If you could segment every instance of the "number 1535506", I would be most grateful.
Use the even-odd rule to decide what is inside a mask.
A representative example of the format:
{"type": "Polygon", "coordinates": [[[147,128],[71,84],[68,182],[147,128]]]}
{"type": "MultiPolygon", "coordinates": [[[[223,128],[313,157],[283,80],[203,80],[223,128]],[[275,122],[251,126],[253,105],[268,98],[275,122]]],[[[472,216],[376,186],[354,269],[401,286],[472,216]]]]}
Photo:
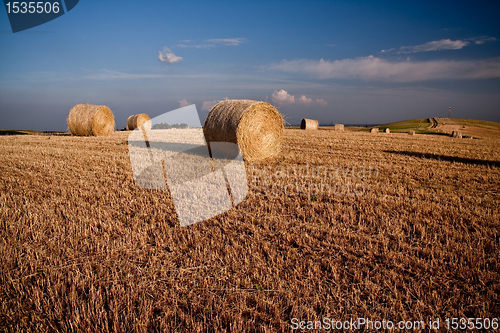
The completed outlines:
{"type": "Polygon", "coordinates": [[[39,13],[37,14],[47,13],[45,14],[54,13],[56,14],[60,12],[59,2],[11,2],[6,2],[6,6],[8,14],[19,14],[17,13],[26,14],[32,14],[39,13]]]}

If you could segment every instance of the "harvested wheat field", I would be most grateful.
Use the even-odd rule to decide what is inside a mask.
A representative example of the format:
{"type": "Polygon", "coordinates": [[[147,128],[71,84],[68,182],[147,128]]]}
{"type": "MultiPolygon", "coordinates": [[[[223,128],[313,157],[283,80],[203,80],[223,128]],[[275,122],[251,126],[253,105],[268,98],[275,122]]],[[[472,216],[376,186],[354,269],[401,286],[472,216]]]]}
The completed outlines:
{"type": "Polygon", "coordinates": [[[247,198],[233,209],[212,219],[180,228],[168,190],[145,190],[135,186],[128,152],[126,131],[103,137],[85,137],[34,135],[0,135],[0,218],[1,224],[0,325],[5,331],[174,332],[290,332],[293,320],[310,321],[330,320],[417,321],[439,320],[443,329],[446,318],[498,318],[500,314],[500,140],[491,138],[464,140],[441,135],[410,135],[406,132],[382,136],[359,132],[285,130],[281,158],[268,162],[245,164],[250,188],[247,198]]]}

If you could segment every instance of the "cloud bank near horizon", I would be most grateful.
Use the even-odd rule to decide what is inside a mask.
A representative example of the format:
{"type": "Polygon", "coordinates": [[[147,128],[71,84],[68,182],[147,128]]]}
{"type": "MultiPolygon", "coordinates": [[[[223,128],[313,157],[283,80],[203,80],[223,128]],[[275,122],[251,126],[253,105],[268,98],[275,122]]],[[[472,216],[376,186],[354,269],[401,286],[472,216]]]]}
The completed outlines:
{"type": "Polygon", "coordinates": [[[481,60],[468,60],[462,61],[444,60],[422,61],[418,62],[406,61],[393,62],[370,55],[371,56],[331,61],[322,59],[318,61],[306,59],[296,60],[286,60],[270,66],[271,69],[288,73],[304,74],[317,79],[348,79],[372,81],[401,82],[413,82],[437,80],[452,80],[485,79],[500,78],[500,57],[481,60]]]}

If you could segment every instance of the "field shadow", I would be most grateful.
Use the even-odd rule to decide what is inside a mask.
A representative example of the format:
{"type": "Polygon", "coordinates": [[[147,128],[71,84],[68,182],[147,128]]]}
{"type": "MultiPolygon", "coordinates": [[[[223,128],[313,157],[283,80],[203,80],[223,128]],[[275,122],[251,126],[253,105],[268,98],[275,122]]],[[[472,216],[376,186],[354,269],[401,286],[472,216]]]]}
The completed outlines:
{"type": "Polygon", "coordinates": [[[428,153],[423,153],[407,151],[395,151],[383,150],[387,153],[403,155],[421,158],[431,159],[441,161],[457,162],[466,164],[475,165],[488,165],[496,167],[500,167],[500,161],[494,161],[474,159],[451,156],[434,154],[428,153]]]}
{"type": "Polygon", "coordinates": [[[43,135],[64,136],[70,136],[71,134],[67,132],[51,131],[46,131],[42,132],[29,130],[0,130],[0,136],[5,135],[7,136],[12,135],[43,135]]]}
{"type": "Polygon", "coordinates": [[[22,131],[14,130],[0,130],[0,135],[28,135],[28,133],[22,131]]]}
{"type": "Polygon", "coordinates": [[[416,131],[416,134],[433,135],[444,136],[451,137],[451,134],[443,132],[424,131],[418,132],[420,131],[416,131]]]}

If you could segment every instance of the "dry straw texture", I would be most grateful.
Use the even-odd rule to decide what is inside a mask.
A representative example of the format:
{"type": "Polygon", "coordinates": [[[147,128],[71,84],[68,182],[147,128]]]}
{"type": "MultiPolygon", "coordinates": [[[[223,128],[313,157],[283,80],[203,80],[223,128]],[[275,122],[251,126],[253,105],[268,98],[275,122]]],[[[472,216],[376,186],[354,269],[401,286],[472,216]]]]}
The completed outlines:
{"type": "Polygon", "coordinates": [[[151,129],[151,123],[145,124],[146,122],[150,120],[150,118],[147,114],[143,113],[140,114],[132,115],[127,119],[127,129],[129,130],[133,130],[139,127],[144,127],[144,129],[149,130],[151,129]]]}
{"type": "MultiPolygon", "coordinates": [[[[403,135],[380,136],[348,131],[336,136],[329,130],[308,131],[284,129],[281,163],[248,163],[246,167],[250,194],[240,205],[206,221],[181,229],[169,190],[148,190],[135,186],[127,142],[130,132],[118,132],[111,136],[90,140],[67,136],[27,135],[0,135],[0,332],[192,332],[291,332],[291,318],[315,321],[326,317],[344,321],[359,318],[394,320],[426,321],[425,329],[402,330],[398,332],[439,332],[428,328],[427,318],[440,318],[441,329],[445,318],[491,318],[500,317],[500,158],[499,139],[453,140],[443,135],[421,135],[416,141],[403,135]],[[363,183],[363,194],[354,193],[356,183],[363,183]]],[[[294,332],[340,332],[341,330],[295,330],[294,332]]],[[[385,331],[363,328],[349,332],[381,332],[385,331]]]]}
{"type": "Polygon", "coordinates": [[[378,133],[379,132],[379,128],[372,128],[371,131],[371,133],[378,133]]]}
{"type": "Polygon", "coordinates": [[[282,139],[284,129],[282,116],[273,106],[265,102],[249,100],[226,100],[218,103],[211,110],[205,121],[203,129],[205,137],[207,142],[230,142],[238,144],[245,161],[257,161],[278,156],[281,150],[282,139]]]}
{"type": "Polygon", "coordinates": [[[344,131],[344,125],[342,124],[335,124],[335,128],[334,126],[335,131],[344,131]]]}
{"type": "Polygon", "coordinates": [[[301,129],[312,130],[317,130],[319,126],[318,121],[316,120],[303,118],[301,122],[301,129]]]}
{"type": "Polygon", "coordinates": [[[113,113],[109,108],[105,106],[86,104],[78,104],[71,109],[67,120],[69,131],[70,129],[71,134],[81,136],[105,136],[110,135],[113,133],[115,125],[113,113]]]}

